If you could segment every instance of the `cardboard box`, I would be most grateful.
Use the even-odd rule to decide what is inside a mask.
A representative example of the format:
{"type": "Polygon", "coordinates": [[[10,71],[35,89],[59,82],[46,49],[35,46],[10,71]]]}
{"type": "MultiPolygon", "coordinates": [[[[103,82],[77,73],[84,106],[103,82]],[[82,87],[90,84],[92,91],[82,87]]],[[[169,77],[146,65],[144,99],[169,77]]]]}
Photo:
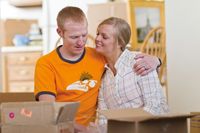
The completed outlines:
{"type": "MultiPolygon", "coordinates": [[[[0,104],[4,102],[20,102],[31,101],[35,101],[34,93],[28,92],[6,92],[4,93],[0,93],[0,104]]],[[[0,121],[1,119],[1,113],[0,115],[0,121]]],[[[1,129],[0,132],[1,133],[1,129]]]]}
{"type": "Polygon", "coordinates": [[[45,124],[39,125],[6,125],[2,126],[2,133],[74,133],[73,129],[74,131],[73,123],[69,123],[69,122],[67,123],[60,123],[56,125],[43,125],[45,124]]]}
{"type": "Polygon", "coordinates": [[[191,118],[190,123],[190,133],[200,133],[200,112],[191,112],[192,115],[195,115],[195,117],[191,118]]]}
{"type": "Polygon", "coordinates": [[[30,92],[6,92],[4,93],[0,93],[0,103],[9,102],[24,102],[31,101],[35,101],[34,93],[30,92]]]}
{"type": "Polygon", "coordinates": [[[171,114],[158,116],[154,116],[146,112],[141,109],[120,109],[118,110],[114,110],[100,111],[101,114],[105,115],[108,120],[108,133],[187,133],[187,118],[192,116],[188,114],[171,114]]]}
{"type": "Polygon", "coordinates": [[[73,123],[75,115],[76,115],[76,111],[79,105],[77,102],[67,103],[45,102],[12,102],[8,103],[2,103],[1,106],[1,115],[2,133],[14,133],[12,132],[19,133],[42,133],[46,132],[51,133],[73,133],[74,131],[73,123]]]}
{"type": "Polygon", "coordinates": [[[13,41],[14,36],[17,34],[24,34],[24,35],[28,33],[30,28],[31,24],[36,23],[37,23],[37,20],[33,20],[17,19],[8,19],[4,20],[0,20],[0,45],[3,46],[12,46],[13,44],[12,39],[13,41]]]}

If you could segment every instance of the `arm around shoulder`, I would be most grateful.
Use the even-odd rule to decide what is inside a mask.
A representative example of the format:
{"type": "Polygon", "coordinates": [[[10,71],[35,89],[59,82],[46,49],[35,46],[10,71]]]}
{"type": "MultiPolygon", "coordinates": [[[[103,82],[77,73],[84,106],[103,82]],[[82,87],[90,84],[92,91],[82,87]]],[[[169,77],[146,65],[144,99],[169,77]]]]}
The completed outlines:
{"type": "Polygon", "coordinates": [[[134,66],[134,70],[138,76],[139,75],[144,76],[160,67],[162,63],[160,59],[158,57],[146,54],[140,53],[141,54],[137,54],[135,58],[136,62],[137,61],[134,66]]]}

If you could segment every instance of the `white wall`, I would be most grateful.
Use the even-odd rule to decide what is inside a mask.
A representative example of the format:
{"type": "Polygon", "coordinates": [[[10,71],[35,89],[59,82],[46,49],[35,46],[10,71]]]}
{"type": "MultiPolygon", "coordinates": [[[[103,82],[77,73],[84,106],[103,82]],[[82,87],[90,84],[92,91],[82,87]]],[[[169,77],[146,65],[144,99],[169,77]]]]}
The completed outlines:
{"type": "Polygon", "coordinates": [[[200,111],[200,52],[200,0],[166,0],[166,10],[165,8],[166,16],[166,33],[167,39],[166,41],[167,45],[168,81],[168,89],[169,105],[171,106],[171,110],[177,112],[183,112],[200,111]]]}

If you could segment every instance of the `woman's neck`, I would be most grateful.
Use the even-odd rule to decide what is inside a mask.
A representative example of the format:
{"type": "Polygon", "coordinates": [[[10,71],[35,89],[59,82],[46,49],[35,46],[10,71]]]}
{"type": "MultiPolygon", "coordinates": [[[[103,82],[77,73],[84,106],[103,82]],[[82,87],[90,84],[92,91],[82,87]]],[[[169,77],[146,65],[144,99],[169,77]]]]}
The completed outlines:
{"type": "Polygon", "coordinates": [[[115,64],[122,53],[122,51],[116,51],[118,52],[113,52],[113,53],[106,57],[107,63],[109,67],[112,71],[114,74],[115,76],[116,74],[116,70],[114,66],[115,66],[115,64]]]}

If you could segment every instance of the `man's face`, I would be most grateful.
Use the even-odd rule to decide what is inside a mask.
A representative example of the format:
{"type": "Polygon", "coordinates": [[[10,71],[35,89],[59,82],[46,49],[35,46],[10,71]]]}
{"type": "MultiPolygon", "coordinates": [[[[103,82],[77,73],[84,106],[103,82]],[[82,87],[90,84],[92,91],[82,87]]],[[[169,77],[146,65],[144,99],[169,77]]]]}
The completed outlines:
{"type": "Polygon", "coordinates": [[[87,40],[88,31],[87,30],[87,23],[85,22],[78,22],[80,23],[72,22],[68,22],[64,24],[63,29],[60,29],[61,34],[60,35],[63,39],[63,46],[68,55],[72,57],[78,56],[82,54],[84,50],[85,45],[87,40]]]}

